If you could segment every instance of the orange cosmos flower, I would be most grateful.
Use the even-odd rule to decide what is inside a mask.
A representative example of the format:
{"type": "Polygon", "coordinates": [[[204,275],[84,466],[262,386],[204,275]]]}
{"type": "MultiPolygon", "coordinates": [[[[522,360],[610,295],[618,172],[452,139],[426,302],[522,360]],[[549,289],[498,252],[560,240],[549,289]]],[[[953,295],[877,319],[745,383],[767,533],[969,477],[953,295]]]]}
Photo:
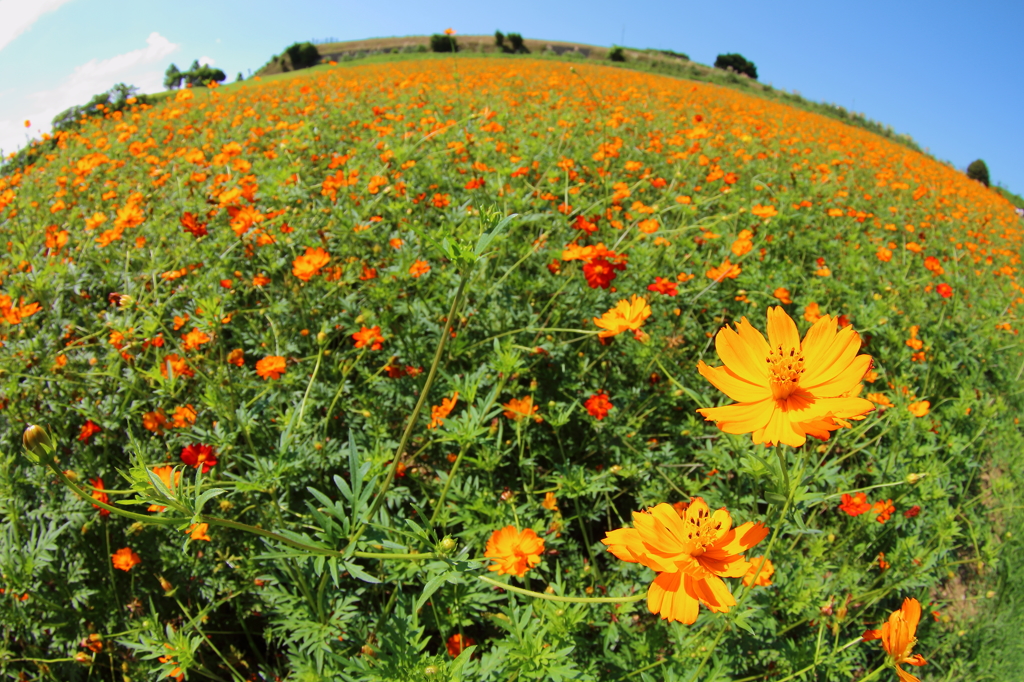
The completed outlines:
{"type": "Polygon", "coordinates": [[[513,398],[508,403],[502,404],[506,409],[502,414],[507,418],[518,421],[524,418],[533,416],[535,420],[539,422],[543,420],[538,416],[534,416],[539,410],[538,406],[533,405],[532,396],[528,395],[520,399],[513,398]]]}
{"type": "Polygon", "coordinates": [[[766,205],[757,204],[751,209],[751,213],[755,216],[762,218],[769,218],[778,215],[777,209],[772,205],[766,205]]]}
{"type": "Polygon", "coordinates": [[[204,332],[194,327],[193,330],[185,334],[182,338],[182,350],[189,351],[197,349],[198,347],[211,341],[213,339],[204,332]]]}
{"type": "Polygon", "coordinates": [[[877,259],[882,262],[890,262],[893,254],[891,250],[883,246],[882,246],[877,249],[876,255],[877,259]]]}
{"type": "Polygon", "coordinates": [[[651,613],[660,614],[662,619],[690,624],[696,621],[701,603],[714,612],[726,612],[736,603],[722,577],[744,577],[750,569],[750,564],[740,555],[761,541],[769,532],[762,523],[748,522],[734,529],[730,513],[723,508],[712,513],[703,498],[693,497],[680,514],[672,505],[662,503],[646,511],[633,512],[634,527],[610,531],[602,541],[615,556],[627,562],[640,563],[658,572],[648,591],[648,607],[651,613]]]}
{"type": "MultiPolygon", "coordinates": [[[[153,473],[157,475],[168,489],[173,492],[174,488],[178,485],[182,471],[175,471],[172,465],[157,466],[153,469],[153,473]]],[[[161,512],[167,508],[161,505],[151,504],[146,510],[150,512],[161,512]]]]}
{"type": "Polygon", "coordinates": [[[749,560],[750,567],[742,580],[744,586],[750,587],[753,582],[753,586],[769,586],[773,584],[770,579],[774,572],[774,567],[771,560],[766,560],[762,557],[756,557],[749,560]],[[765,565],[762,566],[762,560],[765,565]]]}
{"type": "Polygon", "coordinates": [[[447,650],[450,656],[456,657],[461,653],[463,649],[475,645],[475,640],[469,636],[464,638],[459,633],[455,633],[446,641],[447,650]]]}
{"type": "Polygon", "coordinates": [[[431,268],[427,261],[417,260],[410,267],[409,272],[414,278],[418,278],[423,275],[429,272],[431,268]]]}
{"type": "Polygon", "coordinates": [[[584,406],[590,415],[599,421],[603,419],[614,406],[610,401],[608,394],[600,390],[585,401],[584,406]]]}
{"type": "Polygon", "coordinates": [[[256,363],[256,374],[266,380],[277,379],[286,371],[286,361],[284,357],[280,356],[267,356],[256,363]]]}
{"type": "Polygon", "coordinates": [[[788,289],[780,287],[773,292],[773,296],[779,300],[781,304],[788,305],[792,303],[791,295],[788,289]]]}
{"type": "Polygon", "coordinates": [[[362,325],[360,331],[353,334],[356,348],[361,348],[369,345],[371,350],[381,350],[384,339],[379,326],[368,328],[362,325]]]}
{"type": "Polygon", "coordinates": [[[930,401],[925,400],[923,401],[919,401],[913,402],[908,406],[908,410],[916,417],[920,418],[926,416],[930,410],[930,401]]]}
{"type": "Polygon", "coordinates": [[[227,362],[240,367],[244,365],[244,351],[240,348],[236,348],[229,352],[227,358],[227,362]]]}
{"type": "Polygon", "coordinates": [[[809,434],[827,440],[831,431],[849,425],[846,419],[859,419],[875,408],[871,402],[853,395],[871,364],[871,356],[857,355],[861,340],[851,326],[836,332],[838,320],[825,315],[815,323],[801,342],[795,323],[780,306],[768,310],[768,341],[744,318],[736,325],[737,331],[724,326],[716,336],[716,348],[725,366],[712,368],[700,360],[698,372],[737,403],[723,407],[698,409],[699,413],[727,433],[752,433],[753,442],[772,445],[783,443],[796,447],[802,446],[809,434]]]}
{"type": "Polygon", "coordinates": [[[741,267],[737,264],[732,264],[727,257],[720,266],[711,268],[706,273],[707,277],[715,281],[721,281],[727,278],[736,279],[742,271],[741,267]]]}
{"type": "Polygon", "coordinates": [[[899,665],[904,663],[915,666],[922,666],[927,663],[921,654],[910,654],[917,641],[916,632],[921,613],[920,603],[915,598],[906,598],[900,609],[891,613],[887,622],[879,629],[866,631],[863,635],[863,641],[879,639],[891,662],[896,666],[896,670],[901,682],[920,682],[917,677],[903,670],[899,665]]]}
{"type": "Polygon", "coordinates": [[[142,421],[144,428],[158,435],[163,435],[163,430],[167,423],[167,418],[162,407],[155,411],[144,413],[142,421]]]}
{"type": "Polygon", "coordinates": [[[885,523],[891,516],[895,509],[891,499],[888,499],[884,501],[880,500],[875,502],[872,506],[871,512],[877,514],[876,519],[879,523],[885,523]]]}
{"type": "Polygon", "coordinates": [[[951,286],[947,283],[940,283],[936,288],[937,293],[944,298],[950,298],[953,294],[953,290],[951,286]]]}
{"type": "MultiPolygon", "coordinates": [[[[109,496],[104,492],[105,488],[102,478],[97,477],[93,479],[89,479],[89,483],[94,489],[90,496],[100,503],[109,504],[109,496]]],[[[111,512],[94,504],[93,506],[97,508],[101,517],[105,517],[109,516],[111,512]]]]}
{"type": "Polygon", "coordinates": [[[893,404],[885,394],[878,392],[874,392],[872,393],[868,393],[865,397],[878,406],[879,410],[884,410],[895,406],[893,404]]]}
{"type": "Polygon", "coordinates": [[[804,316],[805,320],[812,323],[816,323],[822,316],[820,312],[820,306],[816,302],[812,302],[805,307],[804,316]]]}
{"type": "Polygon", "coordinates": [[[202,523],[198,524],[194,524],[184,531],[185,532],[190,534],[190,539],[200,541],[205,541],[210,542],[211,538],[207,535],[208,523],[202,523]]]}
{"type": "Polygon", "coordinates": [[[303,281],[308,281],[320,272],[320,271],[330,260],[329,254],[321,248],[307,247],[304,254],[296,258],[293,262],[293,275],[303,281]]]}
{"type": "Polygon", "coordinates": [[[130,571],[136,565],[141,564],[141,558],[131,548],[125,548],[117,550],[112,556],[112,562],[114,568],[125,571],[130,571]]]}
{"type": "Polygon", "coordinates": [[[545,497],[541,504],[543,508],[544,508],[550,511],[558,511],[558,507],[557,498],[553,492],[549,491],[545,495],[545,497]]]}
{"type": "Polygon", "coordinates": [[[185,428],[195,423],[197,413],[195,409],[190,403],[186,405],[176,407],[172,416],[175,428],[185,428]]]}
{"type": "Polygon", "coordinates": [[[495,563],[487,568],[491,571],[496,571],[499,575],[513,574],[520,578],[529,570],[540,563],[540,556],[544,549],[544,541],[530,528],[520,531],[511,525],[504,528],[494,531],[487,543],[485,557],[492,559],[495,563]]]}
{"type": "Polygon", "coordinates": [[[431,421],[427,429],[433,429],[441,425],[456,405],[458,397],[458,391],[456,391],[452,398],[443,398],[441,406],[432,406],[431,411],[431,421]]]}
{"type": "Polygon", "coordinates": [[[651,314],[651,309],[646,300],[634,294],[629,301],[624,299],[619,301],[614,308],[610,309],[603,314],[601,318],[593,318],[594,324],[602,329],[598,336],[602,338],[608,338],[628,330],[637,331],[651,314]]]}
{"type": "Polygon", "coordinates": [[[80,433],[77,440],[84,443],[88,443],[92,436],[98,433],[103,429],[89,419],[80,429],[80,433]]]}

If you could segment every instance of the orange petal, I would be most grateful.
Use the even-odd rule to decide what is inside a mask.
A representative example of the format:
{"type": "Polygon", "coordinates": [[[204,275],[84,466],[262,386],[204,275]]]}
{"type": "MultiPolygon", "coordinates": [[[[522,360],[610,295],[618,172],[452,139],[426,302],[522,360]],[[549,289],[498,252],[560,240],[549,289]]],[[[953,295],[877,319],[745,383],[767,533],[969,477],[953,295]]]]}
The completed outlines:
{"type": "Polygon", "coordinates": [[[767,313],[768,325],[768,337],[771,348],[776,349],[781,346],[784,350],[801,348],[799,333],[795,323],[780,305],[769,309],[767,313]]]}
{"type": "Polygon", "coordinates": [[[734,529],[734,535],[721,545],[714,548],[729,554],[736,555],[744,553],[752,547],[756,545],[768,535],[769,530],[762,522],[747,522],[734,529]]]}
{"type": "Polygon", "coordinates": [[[772,398],[760,401],[748,403],[740,403],[712,408],[704,408],[696,410],[707,420],[717,422],[719,428],[724,432],[737,434],[748,433],[758,429],[763,429],[768,423],[776,407],[776,402],[772,398]]]}
{"type": "Polygon", "coordinates": [[[699,609],[699,600],[692,586],[693,579],[688,575],[681,573],[660,573],[652,583],[648,592],[648,608],[652,614],[660,614],[662,619],[690,624],[696,621],[699,609]]]}
{"type": "Polygon", "coordinates": [[[716,387],[733,400],[739,402],[755,402],[771,397],[771,391],[767,383],[759,384],[752,383],[734,372],[728,366],[718,367],[710,367],[701,360],[697,367],[698,371],[716,387]]]}
{"type": "Polygon", "coordinates": [[[766,355],[758,352],[756,348],[745,340],[742,336],[726,326],[719,330],[715,339],[717,352],[724,363],[736,374],[747,382],[757,385],[762,384],[768,386],[768,374],[765,361],[766,355]]]}

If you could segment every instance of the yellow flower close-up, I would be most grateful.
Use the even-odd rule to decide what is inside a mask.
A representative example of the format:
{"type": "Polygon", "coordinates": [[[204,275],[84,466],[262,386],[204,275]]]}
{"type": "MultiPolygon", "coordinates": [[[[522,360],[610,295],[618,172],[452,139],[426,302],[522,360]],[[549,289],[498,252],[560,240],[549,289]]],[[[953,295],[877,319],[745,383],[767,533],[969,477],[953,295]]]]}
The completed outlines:
{"type": "Polygon", "coordinates": [[[725,365],[713,368],[700,360],[698,372],[733,400],[734,404],[697,410],[707,421],[715,421],[722,431],[735,434],[751,433],[754,444],[802,446],[809,434],[827,440],[831,431],[849,425],[847,420],[861,418],[875,408],[870,401],[856,396],[864,376],[871,366],[871,356],[858,354],[862,342],[850,325],[837,331],[838,319],[824,314],[813,324],[801,342],[796,324],[780,306],[768,310],[768,340],[743,317],[734,330],[726,326],[720,330],[715,339],[717,352],[725,365]]]}

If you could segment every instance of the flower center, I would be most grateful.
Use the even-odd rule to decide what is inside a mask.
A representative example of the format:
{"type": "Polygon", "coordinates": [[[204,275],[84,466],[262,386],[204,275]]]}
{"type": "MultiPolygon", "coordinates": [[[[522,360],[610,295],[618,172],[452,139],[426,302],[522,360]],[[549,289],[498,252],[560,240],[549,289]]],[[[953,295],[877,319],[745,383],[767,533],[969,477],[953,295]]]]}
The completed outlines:
{"type": "Polygon", "coordinates": [[[773,396],[776,400],[788,398],[797,388],[801,376],[804,372],[804,358],[799,349],[791,347],[785,350],[780,344],[777,348],[771,349],[766,359],[769,370],[769,382],[773,396]]]}
{"type": "Polygon", "coordinates": [[[718,537],[721,526],[721,522],[712,522],[710,513],[700,508],[697,512],[697,517],[688,517],[686,520],[688,524],[687,531],[687,539],[694,543],[694,548],[693,555],[696,556],[702,554],[705,546],[713,544],[718,537]]]}

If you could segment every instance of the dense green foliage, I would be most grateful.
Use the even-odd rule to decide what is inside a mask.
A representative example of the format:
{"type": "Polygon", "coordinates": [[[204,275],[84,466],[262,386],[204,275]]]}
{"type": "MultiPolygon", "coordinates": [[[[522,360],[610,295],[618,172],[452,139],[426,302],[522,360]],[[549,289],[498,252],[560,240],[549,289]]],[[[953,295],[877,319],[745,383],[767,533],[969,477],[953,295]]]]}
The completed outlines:
{"type": "Polygon", "coordinates": [[[737,73],[746,75],[755,81],[758,77],[756,67],[754,63],[748,60],[741,55],[736,53],[729,53],[727,54],[720,54],[717,56],[714,64],[715,68],[724,69],[730,69],[737,73]]]}
{"type": "Polygon", "coordinates": [[[597,680],[861,679],[885,660],[880,645],[860,639],[910,596],[926,606],[915,650],[927,658],[923,679],[1009,679],[1024,590],[1013,553],[1020,546],[1021,463],[1020,220],[1004,199],[918,153],[837,121],[712,85],[621,69],[541,60],[428,56],[420,61],[333,67],[213,89],[181,90],[156,106],[137,104],[93,118],[34,149],[33,163],[0,175],[1,278],[0,461],[0,669],[15,680],[164,679],[180,668],[192,679],[391,680],[597,680]],[[818,315],[845,316],[875,363],[862,391],[878,409],[824,440],[774,453],[704,421],[695,410],[731,402],[696,372],[698,361],[721,366],[714,335],[745,317],[763,332],[767,307],[783,305],[804,332],[818,315]],[[634,511],[693,498],[772,528],[773,585],[748,589],[728,578],[739,605],[718,615],[703,607],[694,625],[664,622],[641,601],[566,603],[550,596],[642,598],[655,572],[613,557],[600,542],[607,532],[632,525],[634,511]],[[539,563],[520,579],[488,572],[484,555],[491,533],[506,526],[532,529],[546,542],[539,563]],[[653,312],[636,332],[598,338],[595,319],[632,294],[645,297],[653,312]],[[50,469],[21,455],[20,433],[30,422],[48,425],[60,460],[50,469]],[[839,505],[858,491],[883,508],[853,516],[839,505]],[[448,647],[456,635],[477,644],[455,659],[448,647]],[[600,245],[607,257],[576,258],[573,250],[600,245]],[[116,506],[108,517],[90,504],[95,493],[116,506]],[[600,417],[591,400],[601,393],[613,406],[600,417]],[[533,420],[518,413],[527,397],[538,410],[533,420]],[[202,471],[198,448],[217,463],[202,471]]]}
{"type": "Polygon", "coordinates": [[[984,161],[980,159],[978,159],[969,164],[967,171],[967,177],[977,181],[988,187],[990,186],[990,180],[988,167],[984,161]]]}

